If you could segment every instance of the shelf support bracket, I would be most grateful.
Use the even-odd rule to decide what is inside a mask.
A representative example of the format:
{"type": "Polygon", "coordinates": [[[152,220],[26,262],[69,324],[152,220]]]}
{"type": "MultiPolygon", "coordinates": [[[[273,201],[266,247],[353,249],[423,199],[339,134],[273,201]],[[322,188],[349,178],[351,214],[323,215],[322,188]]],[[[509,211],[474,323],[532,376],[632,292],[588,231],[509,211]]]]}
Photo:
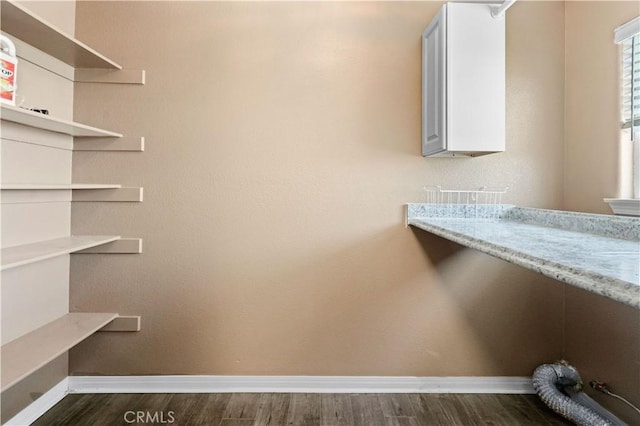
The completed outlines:
{"type": "Polygon", "coordinates": [[[143,202],[143,188],[139,187],[122,187],[124,188],[106,189],[92,189],[74,190],[72,193],[72,201],[75,202],[143,202]]]}
{"type": "Polygon", "coordinates": [[[122,238],[115,241],[87,249],[75,252],[74,254],[137,254],[142,253],[142,239],[138,238],[122,238]]]}
{"type": "Polygon", "coordinates": [[[117,139],[110,140],[102,138],[84,138],[74,139],[73,148],[74,151],[131,151],[142,152],[144,151],[145,139],[144,137],[136,138],[129,138],[125,137],[117,139]]]}
{"type": "Polygon", "coordinates": [[[97,331],[104,332],[136,332],[140,331],[141,327],[141,316],[118,316],[110,322],[97,331]]]}
{"type": "Polygon", "coordinates": [[[130,70],[126,69],[118,70],[83,68],[76,68],[74,75],[74,82],[83,83],[94,83],[117,84],[135,84],[144,85],[146,76],[145,70],[130,70]]]}

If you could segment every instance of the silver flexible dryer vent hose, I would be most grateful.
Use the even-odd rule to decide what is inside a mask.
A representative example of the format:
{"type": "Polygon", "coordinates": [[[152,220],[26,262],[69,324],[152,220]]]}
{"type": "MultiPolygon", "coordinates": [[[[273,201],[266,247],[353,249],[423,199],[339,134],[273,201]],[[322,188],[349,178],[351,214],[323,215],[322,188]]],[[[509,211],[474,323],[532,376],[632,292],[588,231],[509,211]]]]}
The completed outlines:
{"type": "Polygon", "coordinates": [[[557,413],[578,425],[585,426],[627,426],[624,422],[601,406],[582,391],[582,382],[580,376],[575,368],[567,364],[561,363],[545,364],[538,367],[533,374],[533,387],[544,403],[557,413]]]}

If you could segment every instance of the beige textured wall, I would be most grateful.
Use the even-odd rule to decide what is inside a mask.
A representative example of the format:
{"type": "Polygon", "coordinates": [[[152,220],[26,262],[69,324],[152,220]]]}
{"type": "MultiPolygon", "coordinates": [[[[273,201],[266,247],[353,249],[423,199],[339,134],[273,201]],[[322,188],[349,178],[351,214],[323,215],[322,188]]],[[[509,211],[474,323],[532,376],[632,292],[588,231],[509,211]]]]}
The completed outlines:
{"type": "Polygon", "coordinates": [[[145,186],[143,204],[75,203],[72,214],[73,232],[115,233],[144,239],[143,255],[75,256],[72,260],[71,309],[107,311],[143,315],[142,332],[97,334],[71,352],[71,373],[138,374],[410,375],[527,375],[538,364],[560,356],[562,285],[473,251],[457,250],[441,240],[403,227],[403,203],[422,200],[421,187],[426,183],[455,187],[512,184],[509,203],[560,209],[562,197],[564,47],[564,4],[522,1],[512,7],[507,24],[507,152],[474,159],[425,159],[420,156],[421,33],[441,5],[437,2],[247,2],[80,2],[77,9],[77,36],[129,67],[148,70],[146,86],[76,85],[75,118],[148,139],[145,153],[74,153],[74,180],[145,186]],[[443,249],[455,252],[441,260],[443,249]]]}
{"type": "Polygon", "coordinates": [[[621,181],[620,175],[621,151],[627,152],[626,145],[620,140],[619,47],[613,41],[613,32],[615,28],[640,14],[640,7],[636,1],[568,1],[566,5],[566,39],[565,134],[565,192],[564,208],[568,210],[610,214],[611,210],[602,198],[622,196],[631,197],[630,188],[621,181]]]}

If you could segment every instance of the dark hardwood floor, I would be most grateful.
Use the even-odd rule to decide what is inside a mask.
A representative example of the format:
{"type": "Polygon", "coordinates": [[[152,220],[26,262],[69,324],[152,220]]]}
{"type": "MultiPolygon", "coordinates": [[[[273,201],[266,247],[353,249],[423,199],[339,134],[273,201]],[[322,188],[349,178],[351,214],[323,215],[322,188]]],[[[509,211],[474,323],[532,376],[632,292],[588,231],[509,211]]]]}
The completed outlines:
{"type": "Polygon", "coordinates": [[[320,394],[237,393],[233,394],[73,394],[66,397],[33,424],[37,426],[67,425],[72,426],[152,425],[255,426],[277,425],[366,426],[471,425],[566,425],[571,424],[552,412],[533,395],[461,394],[320,394]]]}

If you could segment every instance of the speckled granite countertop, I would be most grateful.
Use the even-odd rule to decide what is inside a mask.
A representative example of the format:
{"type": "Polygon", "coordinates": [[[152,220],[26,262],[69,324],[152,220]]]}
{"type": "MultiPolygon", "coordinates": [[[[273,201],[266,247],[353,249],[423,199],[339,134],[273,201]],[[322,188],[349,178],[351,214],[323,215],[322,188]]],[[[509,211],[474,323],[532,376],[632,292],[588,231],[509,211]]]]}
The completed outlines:
{"type": "Polygon", "coordinates": [[[407,224],[507,261],[519,265],[555,279],[640,309],[640,218],[592,214],[525,208],[508,205],[486,206],[458,205],[407,204],[407,224]]]}

